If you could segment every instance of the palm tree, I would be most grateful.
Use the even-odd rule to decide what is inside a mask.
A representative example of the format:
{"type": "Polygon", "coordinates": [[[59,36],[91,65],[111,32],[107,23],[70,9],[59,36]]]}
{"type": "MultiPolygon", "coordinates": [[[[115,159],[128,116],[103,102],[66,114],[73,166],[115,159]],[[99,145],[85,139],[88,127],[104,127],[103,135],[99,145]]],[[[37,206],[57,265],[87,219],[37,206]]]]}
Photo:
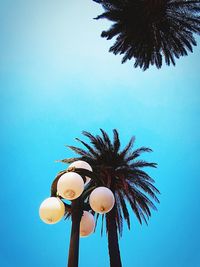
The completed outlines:
{"type": "Polygon", "coordinates": [[[95,136],[88,132],[83,131],[83,135],[89,138],[91,145],[77,138],[76,138],[87,150],[72,146],[68,147],[80,155],[79,157],[60,160],[65,163],[70,163],[79,160],[83,160],[87,162],[92,166],[93,172],[98,179],[92,179],[88,186],[88,191],[96,186],[105,186],[111,189],[115,197],[115,206],[110,212],[106,214],[106,225],[108,237],[108,243],[111,267],[122,267],[118,238],[118,237],[122,235],[123,219],[124,218],[128,225],[129,230],[130,228],[130,217],[127,205],[129,203],[138,220],[142,224],[143,220],[146,224],[151,214],[150,208],[156,210],[156,208],[153,201],[160,202],[155,194],[160,194],[157,188],[153,185],[154,181],[147,173],[141,169],[145,167],[156,167],[156,163],[150,163],[137,158],[144,152],[151,152],[151,149],[144,147],[134,150],[132,150],[135,138],[133,136],[127,145],[124,149],[120,150],[120,143],[118,131],[114,129],[113,132],[114,138],[112,142],[107,134],[104,130],[100,129],[103,136],[99,135],[95,136]]]}
{"type": "Polygon", "coordinates": [[[111,40],[114,36],[116,39],[115,43],[111,46],[109,51],[115,54],[123,54],[122,63],[133,58],[135,59],[134,67],[139,67],[144,70],[148,69],[150,65],[154,65],[158,68],[161,68],[163,59],[164,58],[167,65],[171,64],[175,65],[175,58],[179,58],[188,54],[188,51],[193,52],[193,46],[197,46],[193,34],[200,34],[200,0],[92,0],[102,5],[105,11],[104,13],[96,17],[96,19],[100,19],[105,18],[113,22],[112,26],[107,31],[103,31],[101,36],[111,40]]]}

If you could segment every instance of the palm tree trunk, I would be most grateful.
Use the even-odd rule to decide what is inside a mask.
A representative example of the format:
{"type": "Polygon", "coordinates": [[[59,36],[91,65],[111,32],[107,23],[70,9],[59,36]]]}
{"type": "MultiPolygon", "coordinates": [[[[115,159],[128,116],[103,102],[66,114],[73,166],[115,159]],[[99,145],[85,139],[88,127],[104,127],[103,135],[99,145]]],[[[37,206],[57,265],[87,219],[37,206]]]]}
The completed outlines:
{"type": "Polygon", "coordinates": [[[70,244],[68,260],[68,267],[78,267],[79,253],[79,245],[80,227],[80,223],[81,217],[83,212],[81,202],[79,198],[77,199],[72,201],[71,209],[72,215],[71,213],[72,219],[72,226],[71,233],[70,244]]]}
{"type": "Polygon", "coordinates": [[[115,216],[115,214],[116,210],[115,205],[112,210],[107,214],[106,219],[107,226],[108,240],[108,244],[110,260],[110,267],[122,267],[120,252],[118,239],[117,226],[115,216]]]}

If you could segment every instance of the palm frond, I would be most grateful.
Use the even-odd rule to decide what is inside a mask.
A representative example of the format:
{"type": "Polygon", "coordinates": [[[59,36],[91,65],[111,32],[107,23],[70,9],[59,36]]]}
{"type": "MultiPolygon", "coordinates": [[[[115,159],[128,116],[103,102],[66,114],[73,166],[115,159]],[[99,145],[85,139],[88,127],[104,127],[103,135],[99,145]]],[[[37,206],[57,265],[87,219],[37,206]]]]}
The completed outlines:
{"type": "Polygon", "coordinates": [[[145,213],[150,216],[151,215],[149,207],[154,210],[158,210],[157,209],[153,202],[143,193],[134,186],[129,183],[128,184],[128,191],[131,197],[140,205],[143,210],[143,206],[144,208],[145,213]]]}
{"type": "Polygon", "coordinates": [[[157,198],[156,194],[160,194],[159,190],[153,185],[149,182],[141,179],[137,179],[137,178],[130,181],[130,184],[132,184],[138,187],[139,188],[141,188],[146,194],[150,195],[152,199],[158,203],[159,203],[159,199],[157,198]]]}
{"type": "Polygon", "coordinates": [[[96,215],[95,223],[95,227],[94,232],[95,232],[97,227],[98,221],[100,214],[98,212],[96,215]]]}
{"type": "Polygon", "coordinates": [[[113,131],[113,149],[116,154],[119,150],[120,146],[120,144],[119,135],[117,130],[115,128],[113,131]]]}
{"type": "Polygon", "coordinates": [[[152,149],[146,147],[143,147],[139,148],[132,152],[126,159],[128,161],[130,161],[140,156],[142,153],[147,152],[152,152],[152,149]]]}
{"type": "Polygon", "coordinates": [[[132,147],[134,143],[135,139],[135,137],[132,137],[124,149],[120,152],[120,156],[123,157],[127,154],[126,153],[130,152],[129,151],[132,147]]]}
{"type": "Polygon", "coordinates": [[[121,206],[124,218],[126,220],[129,230],[130,228],[130,218],[128,210],[126,206],[126,202],[125,201],[122,193],[120,192],[122,191],[118,191],[118,194],[120,202],[120,206],[121,206]]]}
{"type": "Polygon", "coordinates": [[[78,138],[75,139],[80,142],[82,144],[87,148],[91,155],[96,156],[98,156],[98,152],[89,145],[83,141],[78,138]]]}
{"type": "Polygon", "coordinates": [[[72,150],[76,153],[82,156],[89,156],[89,153],[84,150],[77,147],[71,146],[66,145],[66,147],[70,148],[72,150]]]}
{"type": "Polygon", "coordinates": [[[72,163],[75,161],[77,161],[81,158],[76,158],[78,157],[74,158],[68,158],[60,160],[56,160],[56,162],[60,162],[65,163],[67,164],[72,163]]]}
{"type": "Polygon", "coordinates": [[[142,224],[142,220],[140,212],[137,206],[137,205],[136,201],[132,198],[131,197],[128,192],[125,191],[124,194],[131,207],[137,218],[140,223],[141,224],[142,224]]]}
{"type": "Polygon", "coordinates": [[[129,177],[138,177],[148,181],[152,183],[153,183],[155,182],[153,178],[151,177],[145,172],[140,169],[134,169],[130,168],[130,169],[126,171],[129,173],[129,177]]]}
{"type": "Polygon", "coordinates": [[[108,149],[111,150],[112,150],[112,146],[111,141],[107,133],[102,129],[100,129],[101,133],[102,133],[103,139],[105,143],[106,144],[108,149]]]}
{"type": "Polygon", "coordinates": [[[96,136],[96,137],[91,134],[91,133],[85,131],[81,132],[84,133],[82,134],[89,138],[92,144],[93,144],[97,151],[101,153],[105,148],[106,147],[103,141],[100,137],[101,136],[96,136]]]}
{"type": "Polygon", "coordinates": [[[129,165],[131,166],[129,167],[136,168],[151,167],[155,168],[158,166],[156,165],[158,164],[154,163],[147,162],[143,160],[140,160],[136,161],[129,165]]]}

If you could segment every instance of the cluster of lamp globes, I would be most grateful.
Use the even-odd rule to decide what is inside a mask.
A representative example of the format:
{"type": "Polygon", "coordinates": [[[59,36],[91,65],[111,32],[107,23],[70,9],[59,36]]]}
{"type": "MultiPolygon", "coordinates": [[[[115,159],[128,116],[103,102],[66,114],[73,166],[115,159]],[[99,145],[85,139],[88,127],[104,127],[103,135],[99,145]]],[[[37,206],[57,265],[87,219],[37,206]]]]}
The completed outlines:
{"type": "MultiPolygon", "coordinates": [[[[80,175],[75,172],[71,171],[62,175],[59,179],[57,185],[57,191],[58,195],[65,199],[69,200],[73,200],[79,197],[83,193],[85,185],[90,182],[91,178],[87,177],[85,183],[80,175]]],[[[42,221],[48,224],[54,224],[60,221],[63,217],[65,213],[65,207],[63,201],[58,197],[49,197],[42,202],[39,209],[39,214],[42,221]]],[[[89,202],[92,210],[98,213],[103,214],[107,213],[113,208],[115,201],[114,195],[111,190],[106,187],[101,186],[94,189],[91,193],[89,197],[89,202]]],[[[95,222],[94,217],[91,213],[87,211],[83,211],[83,215],[81,219],[80,226],[80,236],[83,237],[90,235],[94,230],[95,226],[95,222]]],[[[84,161],[78,160],[69,165],[68,169],[72,168],[72,167],[85,169],[91,171],[93,171],[91,167],[88,163],[84,161]]]]}

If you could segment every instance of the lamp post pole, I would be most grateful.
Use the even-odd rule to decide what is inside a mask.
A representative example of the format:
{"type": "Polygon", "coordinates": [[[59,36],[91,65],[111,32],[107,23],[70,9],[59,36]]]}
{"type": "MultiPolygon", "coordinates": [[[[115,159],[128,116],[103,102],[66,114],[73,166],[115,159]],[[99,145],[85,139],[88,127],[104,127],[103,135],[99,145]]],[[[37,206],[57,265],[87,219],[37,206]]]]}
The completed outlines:
{"type": "Polygon", "coordinates": [[[70,244],[68,260],[68,267],[78,267],[79,253],[79,247],[80,229],[80,223],[83,212],[82,202],[81,201],[81,197],[78,198],[72,201],[71,206],[71,210],[72,224],[71,233],[70,244]]]}

